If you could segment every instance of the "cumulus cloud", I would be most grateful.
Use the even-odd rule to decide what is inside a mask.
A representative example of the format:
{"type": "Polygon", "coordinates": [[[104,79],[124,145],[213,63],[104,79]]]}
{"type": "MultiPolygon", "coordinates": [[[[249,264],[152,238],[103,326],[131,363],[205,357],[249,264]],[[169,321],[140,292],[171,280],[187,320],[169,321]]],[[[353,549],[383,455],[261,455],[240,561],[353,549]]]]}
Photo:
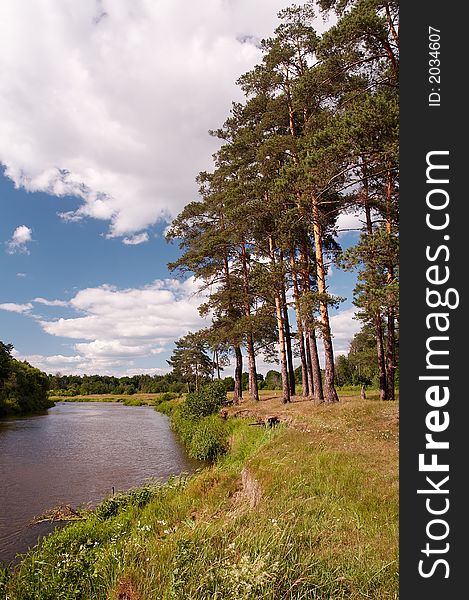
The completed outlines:
{"type": "Polygon", "coordinates": [[[147,232],[142,232],[144,233],[137,234],[133,236],[123,238],[122,242],[126,245],[139,245],[139,244],[147,242],[149,240],[149,236],[147,232]]]}
{"type": "Polygon", "coordinates": [[[29,312],[32,308],[32,304],[30,303],[21,304],[17,303],[1,303],[0,306],[0,310],[4,310],[9,312],[20,313],[25,313],[29,312]]]}
{"type": "MultiPolygon", "coordinates": [[[[44,331],[50,335],[71,340],[70,346],[74,354],[65,361],[60,354],[50,357],[31,356],[23,358],[48,372],[125,374],[129,371],[150,372],[165,372],[159,367],[142,368],[137,361],[154,357],[156,364],[163,362],[156,356],[170,349],[174,340],[207,324],[199,315],[198,308],[203,299],[197,292],[197,286],[193,279],[182,281],[167,279],[157,280],[146,286],[139,288],[122,289],[115,286],[105,285],[81,290],[68,302],[57,300],[51,301],[36,297],[33,302],[49,306],[66,306],[76,311],[76,316],[66,318],[50,319],[36,315],[34,317],[44,331]]],[[[32,306],[31,302],[26,305],[7,304],[0,307],[6,310],[28,313],[32,306]]]]}
{"type": "MultiPolygon", "coordinates": [[[[356,211],[341,212],[337,220],[337,228],[339,237],[343,236],[350,232],[356,232],[364,229],[366,222],[365,212],[362,210],[354,210],[356,211]]],[[[379,218],[379,214],[376,210],[372,209],[371,214],[371,218],[374,224],[379,218]]]]}
{"type": "MultiPolygon", "coordinates": [[[[290,0],[267,0],[247,1],[206,0],[191,3],[186,0],[167,0],[130,2],[126,0],[37,0],[32,3],[2,0],[0,25],[0,161],[5,165],[5,173],[18,186],[55,195],[75,195],[83,200],[77,211],[62,214],[67,221],[89,217],[110,222],[109,236],[127,236],[127,245],[144,242],[142,231],[159,220],[169,219],[197,195],[195,177],[199,171],[210,167],[212,154],[218,144],[206,131],[220,126],[227,116],[232,102],[241,96],[234,83],[242,73],[252,68],[260,59],[259,39],[270,36],[277,23],[276,12],[290,4],[290,0]]],[[[318,30],[326,27],[318,18],[318,30]]]]}
{"type": "Polygon", "coordinates": [[[27,244],[32,241],[32,229],[24,225],[19,225],[14,231],[11,239],[6,242],[7,250],[8,254],[20,253],[24,253],[29,254],[29,250],[27,244]]]}
{"type": "MultiPolygon", "coordinates": [[[[157,356],[170,350],[175,339],[206,326],[209,321],[200,317],[198,307],[205,299],[197,292],[198,288],[194,278],[183,281],[172,279],[158,280],[140,288],[121,289],[115,286],[106,285],[80,290],[69,302],[36,298],[32,302],[49,306],[75,308],[76,315],[68,318],[48,319],[31,313],[32,303],[20,304],[8,303],[0,305],[0,309],[24,314],[35,319],[46,333],[53,336],[69,339],[72,355],[68,356],[60,354],[49,356],[34,355],[18,357],[48,372],[128,375],[142,373],[164,373],[170,369],[159,366],[142,367],[140,361],[154,358],[154,364],[160,365],[166,361],[157,356]]],[[[348,353],[349,343],[361,325],[354,317],[355,310],[351,308],[338,312],[330,317],[335,355],[348,353]]],[[[277,365],[264,361],[260,355],[258,361],[258,371],[265,374],[269,369],[278,369],[277,365]]],[[[319,338],[318,342],[321,358],[323,354],[322,343],[319,338]]]]}
{"type": "Polygon", "coordinates": [[[333,343],[334,351],[336,355],[348,353],[350,343],[355,334],[360,330],[362,325],[358,320],[354,318],[356,312],[356,308],[348,308],[350,309],[343,310],[331,316],[330,320],[331,330],[333,334],[333,343]]]}

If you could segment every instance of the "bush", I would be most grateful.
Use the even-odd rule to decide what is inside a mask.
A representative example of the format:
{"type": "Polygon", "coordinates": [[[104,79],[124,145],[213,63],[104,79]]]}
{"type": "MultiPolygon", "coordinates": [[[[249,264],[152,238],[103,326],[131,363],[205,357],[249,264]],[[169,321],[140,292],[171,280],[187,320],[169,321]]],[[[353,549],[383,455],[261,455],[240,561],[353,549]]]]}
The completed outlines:
{"type": "Polygon", "coordinates": [[[235,381],[233,377],[230,376],[226,376],[223,381],[227,392],[234,391],[235,387],[235,381]]]}
{"type": "Polygon", "coordinates": [[[165,392],[161,394],[158,400],[161,401],[169,401],[179,397],[179,394],[171,392],[165,392]]]}
{"type": "Polygon", "coordinates": [[[5,375],[0,387],[0,415],[12,413],[27,413],[45,410],[55,405],[48,397],[49,383],[47,375],[38,369],[33,367],[25,361],[21,361],[11,358],[8,366],[9,372],[5,375]]]}
{"type": "Polygon", "coordinates": [[[223,381],[217,380],[202,387],[200,391],[187,394],[183,407],[183,411],[189,418],[198,419],[218,412],[221,406],[226,403],[227,399],[226,389],[223,381]]]}

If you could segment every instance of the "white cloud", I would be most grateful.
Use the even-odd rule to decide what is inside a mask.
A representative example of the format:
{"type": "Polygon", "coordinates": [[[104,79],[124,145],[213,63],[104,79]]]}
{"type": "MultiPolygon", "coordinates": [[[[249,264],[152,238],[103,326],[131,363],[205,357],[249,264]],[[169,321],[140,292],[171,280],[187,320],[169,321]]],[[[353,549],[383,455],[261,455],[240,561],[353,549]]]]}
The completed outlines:
{"type": "Polygon", "coordinates": [[[153,375],[163,375],[171,370],[169,367],[164,369],[160,368],[156,368],[144,369],[139,368],[131,369],[127,369],[124,374],[125,376],[142,375],[140,374],[153,375]]]}
{"type": "MultiPolygon", "coordinates": [[[[157,364],[157,356],[171,348],[174,341],[189,331],[195,331],[207,325],[208,321],[199,317],[198,308],[204,298],[197,294],[197,283],[192,278],[182,282],[174,279],[158,280],[141,288],[122,289],[107,285],[81,290],[69,302],[53,301],[41,302],[48,305],[73,307],[79,314],[75,317],[50,320],[35,316],[36,320],[47,334],[72,340],[70,347],[74,353],[70,356],[59,354],[52,356],[32,355],[18,357],[49,373],[57,372],[83,374],[110,374],[119,375],[145,373],[164,373],[170,369],[162,367],[142,367],[139,361],[154,357],[157,364]]],[[[354,334],[360,330],[360,322],[354,319],[355,309],[351,308],[336,313],[330,318],[335,355],[346,354],[354,334]]],[[[22,304],[0,304],[0,309],[30,315],[32,303],[22,304]]],[[[259,355],[257,364],[259,372],[265,374],[269,369],[279,369],[278,364],[265,362],[259,355]]],[[[318,343],[321,362],[323,357],[322,343],[319,337],[318,343]]],[[[224,376],[231,374],[231,366],[224,369],[224,376]]]]}
{"type": "Polygon", "coordinates": [[[39,297],[32,299],[32,302],[52,307],[64,307],[68,305],[68,303],[64,301],[60,300],[49,300],[39,297]]]}
{"type": "MultiPolygon", "coordinates": [[[[80,290],[69,302],[53,301],[37,298],[32,301],[49,306],[67,306],[76,310],[77,316],[52,320],[42,317],[34,317],[47,334],[72,340],[70,346],[74,354],[63,361],[62,354],[50,357],[37,355],[23,358],[48,372],[125,374],[130,371],[148,372],[159,367],[144,369],[139,361],[155,357],[154,362],[166,362],[156,356],[170,349],[174,341],[188,332],[197,330],[206,325],[207,321],[199,316],[198,307],[204,298],[197,294],[197,285],[193,279],[182,281],[167,279],[159,280],[141,288],[121,289],[108,285],[80,290]]],[[[26,312],[33,307],[30,303],[26,305],[9,304],[0,305],[2,309],[26,312]]]]}
{"type": "Polygon", "coordinates": [[[6,242],[7,250],[8,254],[20,253],[24,253],[29,254],[29,251],[27,247],[27,244],[32,241],[32,230],[25,225],[19,225],[14,231],[11,239],[6,242]]]}
{"type": "Polygon", "coordinates": [[[149,240],[149,236],[147,232],[142,232],[144,233],[137,234],[133,236],[123,238],[122,242],[126,245],[138,245],[142,243],[146,242],[149,240]]]}
{"type": "Polygon", "coordinates": [[[32,308],[32,304],[30,303],[23,304],[15,303],[3,303],[1,304],[0,305],[0,310],[4,310],[9,312],[20,313],[25,313],[29,312],[32,308]]]}
{"type": "Polygon", "coordinates": [[[339,236],[352,231],[359,231],[363,229],[364,223],[364,214],[361,210],[361,212],[353,212],[345,213],[341,212],[337,220],[337,225],[339,236]]]}
{"type": "MultiPolygon", "coordinates": [[[[209,166],[217,143],[206,131],[220,126],[227,116],[232,102],[241,97],[234,81],[260,60],[257,39],[270,36],[277,24],[276,11],[290,4],[290,0],[236,0],[206,0],[191,3],[186,0],[80,0],[37,0],[32,3],[3,0],[0,10],[0,160],[6,167],[6,175],[25,189],[59,195],[76,195],[83,201],[77,212],[64,213],[67,220],[89,217],[110,222],[109,236],[127,236],[143,231],[151,224],[174,215],[196,196],[195,175],[209,166]]],[[[322,19],[318,19],[318,29],[325,29],[322,19]]]]}
{"type": "MultiPolygon", "coordinates": [[[[358,232],[363,230],[366,224],[365,210],[354,210],[356,211],[341,212],[337,220],[337,226],[339,237],[343,236],[351,232],[358,232]]],[[[374,224],[379,218],[379,214],[376,210],[372,209],[371,214],[371,219],[374,224]]]]}
{"type": "Polygon", "coordinates": [[[17,272],[19,273],[16,273],[16,276],[20,278],[25,278],[26,276],[26,274],[21,272],[17,272]]]}
{"type": "Polygon", "coordinates": [[[356,312],[356,308],[348,308],[350,309],[343,310],[331,316],[330,321],[331,330],[333,335],[333,344],[335,355],[344,354],[348,353],[350,343],[355,334],[360,330],[362,325],[354,316],[356,312]]]}

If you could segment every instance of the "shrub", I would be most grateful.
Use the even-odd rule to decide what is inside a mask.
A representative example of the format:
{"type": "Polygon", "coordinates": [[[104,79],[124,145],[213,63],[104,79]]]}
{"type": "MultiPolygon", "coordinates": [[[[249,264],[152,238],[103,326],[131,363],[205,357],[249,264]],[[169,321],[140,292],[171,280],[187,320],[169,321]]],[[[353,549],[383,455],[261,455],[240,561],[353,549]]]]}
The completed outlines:
{"type": "Polygon", "coordinates": [[[191,418],[196,419],[201,418],[216,413],[227,400],[226,389],[223,381],[217,380],[202,387],[201,391],[188,393],[182,409],[186,415],[191,418]]]}
{"type": "Polygon", "coordinates": [[[178,397],[180,395],[179,394],[172,392],[163,392],[159,398],[160,401],[169,401],[174,399],[178,397]]]}
{"type": "Polygon", "coordinates": [[[230,376],[226,376],[223,381],[227,392],[234,391],[235,387],[235,381],[233,377],[230,376]]]}

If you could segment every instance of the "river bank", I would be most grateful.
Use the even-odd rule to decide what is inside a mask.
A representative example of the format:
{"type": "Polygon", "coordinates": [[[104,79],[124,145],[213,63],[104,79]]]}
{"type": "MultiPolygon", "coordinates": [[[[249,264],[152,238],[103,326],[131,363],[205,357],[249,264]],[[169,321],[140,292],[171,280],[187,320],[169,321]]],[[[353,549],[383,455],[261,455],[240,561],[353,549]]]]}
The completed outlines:
{"type": "Polygon", "coordinates": [[[272,428],[250,426],[254,419],[229,418],[229,452],[215,463],[185,480],[175,480],[157,490],[144,504],[124,503],[107,512],[105,518],[96,514],[50,536],[37,552],[24,561],[14,579],[5,584],[11,600],[26,598],[71,598],[117,600],[239,598],[340,599],[356,600],[366,597],[375,599],[397,599],[398,499],[398,403],[353,399],[331,406],[312,406],[298,400],[287,408],[293,423],[272,428]]]}
{"type": "Polygon", "coordinates": [[[27,417],[0,419],[0,471],[2,475],[0,490],[0,561],[11,562],[17,552],[24,553],[37,542],[39,536],[49,533],[58,524],[46,522],[31,526],[31,522],[53,508],[62,505],[94,507],[115,491],[124,490],[140,485],[147,479],[159,478],[165,482],[171,474],[194,471],[198,464],[188,458],[182,446],[170,428],[169,419],[149,407],[128,407],[118,403],[58,403],[46,413],[27,417]]]}

